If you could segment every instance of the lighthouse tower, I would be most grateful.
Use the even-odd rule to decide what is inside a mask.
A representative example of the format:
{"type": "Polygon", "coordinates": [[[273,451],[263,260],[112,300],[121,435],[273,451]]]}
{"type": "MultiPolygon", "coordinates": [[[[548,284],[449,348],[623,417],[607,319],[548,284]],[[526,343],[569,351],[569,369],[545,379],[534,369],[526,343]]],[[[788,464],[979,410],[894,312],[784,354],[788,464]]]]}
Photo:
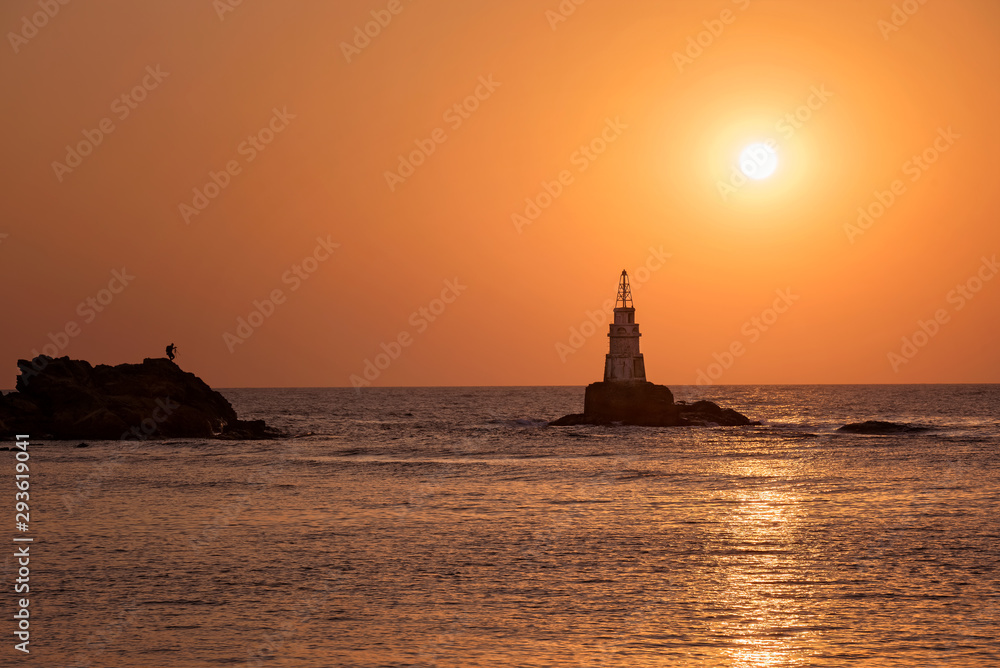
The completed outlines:
{"type": "Polygon", "coordinates": [[[610,351],[606,358],[604,377],[604,382],[646,382],[643,356],[638,345],[640,335],[638,326],[635,322],[635,312],[627,272],[622,270],[613,319],[608,336],[610,340],[610,351]]]}

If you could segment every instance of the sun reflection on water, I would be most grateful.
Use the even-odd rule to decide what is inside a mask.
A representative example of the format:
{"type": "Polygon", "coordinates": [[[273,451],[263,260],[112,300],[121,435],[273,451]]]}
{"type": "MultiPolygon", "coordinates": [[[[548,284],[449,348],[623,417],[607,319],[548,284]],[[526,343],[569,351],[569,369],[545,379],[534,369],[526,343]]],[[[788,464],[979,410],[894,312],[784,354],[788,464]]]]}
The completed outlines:
{"type": "Polygon", "coordinates": [[[801,613],[804,578],[813,566],[803,561],[802,541],[802,499],[792,491],[774,487],[774,480],[797,474],[795,461],[750,460],[726,465],[725,474],[747,481],[742,485],[719,493],[715,506],[721,526],[725,548],[719,551],[719,567],[725,581],[719,595],[719,607],[737,613],[724,616],[713,625],[713,631],[732,640],[724,653],[733,666],[743,668],[766,668],[772,666],[804,665],[807,659],[801,650],[814,644],[814,634],[801,613]]]}

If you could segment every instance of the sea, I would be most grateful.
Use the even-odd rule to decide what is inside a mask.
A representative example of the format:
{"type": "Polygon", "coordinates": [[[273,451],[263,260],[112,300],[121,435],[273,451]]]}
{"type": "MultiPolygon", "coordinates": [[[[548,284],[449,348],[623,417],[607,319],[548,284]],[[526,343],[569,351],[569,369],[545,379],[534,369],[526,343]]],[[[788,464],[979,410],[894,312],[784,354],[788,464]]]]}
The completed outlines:
{"type": "MultiPolygon", "coordinates": [[[[150,440],[134,442],[31,442],[30,584],[30,640],[30,655],[14,650],[13,594],[4,597],[2,666],[87,667],[337,667],[680,666],[762,668],[786,666],[1000,666],[1000,385],[673,386],[677,400],[711,399],[760,421],[761,426],[661,428],[610,426],[549,427],[546,422],[583,409],[583,387],[223,389],[242,418],[263,418],[293,437],[267,441],[150,440]],[[899,435],[838,433],[840,425],[874,419],[923,428],[899,435]]],[[[19,570],[11,548],[1,564],[8,593],[19,570]]],[[[6,475],[13,471],[14,453],[4,452],[6,475]]]]}

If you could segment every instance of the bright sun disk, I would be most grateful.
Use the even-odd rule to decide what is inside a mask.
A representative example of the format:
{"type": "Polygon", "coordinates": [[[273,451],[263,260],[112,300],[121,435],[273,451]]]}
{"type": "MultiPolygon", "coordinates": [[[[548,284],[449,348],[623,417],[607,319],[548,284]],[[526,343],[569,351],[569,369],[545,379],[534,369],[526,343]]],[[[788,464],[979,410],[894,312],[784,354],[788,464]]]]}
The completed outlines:
{"type": "Polygon", "coordinates": [[[739,159],[739,165],[742,172],[748,177],[755,180],[764,179],[774,173],[778,164],[778,159],[775,149],[768,143],[758,143],[749,144],[742,152],[739,159]]]}

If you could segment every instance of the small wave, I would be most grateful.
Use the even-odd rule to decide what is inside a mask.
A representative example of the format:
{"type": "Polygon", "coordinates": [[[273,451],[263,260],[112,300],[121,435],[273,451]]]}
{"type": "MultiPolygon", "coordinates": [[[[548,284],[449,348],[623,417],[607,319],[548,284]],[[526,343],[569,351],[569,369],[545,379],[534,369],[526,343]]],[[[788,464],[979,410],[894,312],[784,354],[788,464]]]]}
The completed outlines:
{"type": "Polygon", "coordinates": [[[540,427],[548,425],[549,420],[533,418],[516,418],[514,419],[493,419],[487,420],[487,424],[509,427],[540,427]]]}
{"type": "Polygon", "coordinates": [[[785,439],[819,438],[819,434],[811,430],[815,428],[815,425],[788,424],[764,424],[755,427],[751,430],[754,436],[765,437],[773,437],[785,439]]]}
{"type": "Polygon", "coordinates": [[[933,439],[948,443],[992,443],[997,441],[996,436],[967,434],[941,434],[937,433],[929,435],[933,439]]]}

